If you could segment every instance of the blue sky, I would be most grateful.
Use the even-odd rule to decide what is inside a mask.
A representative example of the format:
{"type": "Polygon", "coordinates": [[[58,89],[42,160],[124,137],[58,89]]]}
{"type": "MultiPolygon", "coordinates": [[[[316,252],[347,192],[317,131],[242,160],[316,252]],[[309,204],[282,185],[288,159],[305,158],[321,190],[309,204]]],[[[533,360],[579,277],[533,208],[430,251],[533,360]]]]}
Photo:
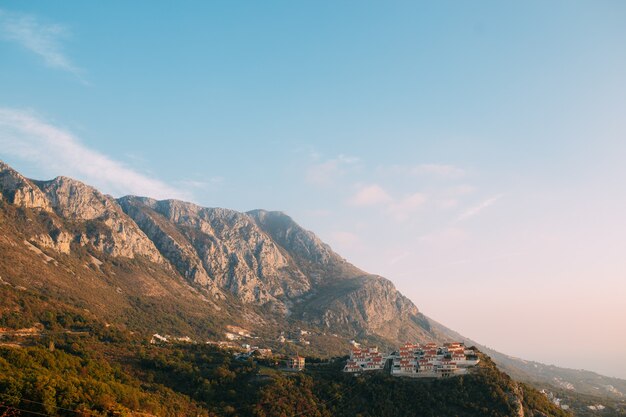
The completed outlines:
{"type": "Polygon", "coordinates": [[[626,4],[618,1],[486,2],[194,2],[4,2],[0,4],[0,158],[34,179],[69,174],[117,196],[128,193],[188,199],[204,205],[246,210],[258,208],[284,210],[358,266],[391,279],[423,312],[468,336],[507,353],[554,364],[626,377],[626,365],[616,368],[612,356],[626,354],[626,337],[621,330],[626,319],[625,194],[626,166],[626,4]]]}

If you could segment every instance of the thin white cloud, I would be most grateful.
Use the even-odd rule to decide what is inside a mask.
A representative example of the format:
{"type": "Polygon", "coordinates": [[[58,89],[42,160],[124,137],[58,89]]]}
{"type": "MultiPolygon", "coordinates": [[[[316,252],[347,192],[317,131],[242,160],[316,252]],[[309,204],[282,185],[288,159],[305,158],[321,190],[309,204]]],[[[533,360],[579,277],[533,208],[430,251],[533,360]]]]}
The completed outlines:
{"type": "Polygon", "coordinates": [[[410,257],[412,252],[404,250],[398,253],[394,256],[392,256],[389,260],[389,264],[391,265],[395,265],[410,257]]]}
{"type": "Polygon", "coordinates": [[[466,220],[475,216],[492,205],[502,197],[503,197],[503,194],[498,194],[500,195],[493,196],[483,201],[479,204],[475,206],[471,207],[459,215],[456,220],[457,222],[466,220]]]}
{"type": "Polygon", "coordinates": [[[465,170],[462,169],[453,165],[445,164],[422,164],[412,167],[410,170],[411,174],[416,175],[420,175],[424,174],[433,175],[439,176],[447,178],[459,178],[465,175],[465,170]]]}
{"type": "Polygon", "coordinates": [[[382,166],[378,167],[378,171],[382,174],[421,177],[438,177],[448,179],[456,179],[464,177],[467,172],[463,169],[454,165],[448,164],[424,163],[426,164],[410,165],[400,165],[382,166]]]}
{"type": "Polygon", "coordinates": [[[466,184],[443,189],[439,192],[435,202],[436,206],[443,210],[447,210],[452,209],[458,207],[461,202],[461,199],[466,196],[475,192],[475,187],[466,184]]]}
{"type": "Polygon", "coordinates": [[[389,203],[393,201],[392,197],[380,186],[376,184],[372,184],[363,187],[354,194],[348,201],[349,204],[353,206],[372,206],[382,204],[389,203]]]}
{"type": "Polygon", "coordinates": [[[208,180],[190,180],[192,179],[176,181],[176,184],[181,186],[185,189],[192,189],[207,190],[219,187],[223,184],[224,178],[220,176],[210,177],[208,180]]]}
{"type": "Polygon", "coordinates": [[[477,190],[474,186],[473,186],[465,184],[466,185],[462,185],[456,186],[446,190],[446,193],[453,196],[462,196],[470,194],[477,190]]]}
{"type": "Polygon", "coordinates": [[[118,196],[126,194],[144,195],[158,199],[171,198],[189,199],[189,194],[150,176],[140,173],[109,157],[82,144],[80,140],[69,132],[44,121],[30,113],[10,108],[0,108],[0,156],[8,155],[37,164],[52,175],[64,175],[78,179],[94,186],[104,192],[118,196]]]}
{"type": "Polygon", "coordinates": [[[335,160],[330,160],[319,164],[315,164],[308,169],[306,175],[306,179],[308,183],[318,186],[323,186],[330,185],[334,179],[339,175],[339,162],[335,160]]]}
{"type": "MultiPolygon", "coordinates": [[[[356,164],[361,160],[358,157],[348,156],[341,154],[335,158],[311,165],[307,170],[306,177],[307,182],[313,185],[322,187],[331,185],[339,177],[345,172],[347,167],[356,164]]],[[[319,154],[315,154],[315,156],[311,155],[313,159],[319,159],[319,154]]]]}
{"type": "Polygon", "coordinates": [[[413,193],[402,198],[397,201],[392,202],[388,207],[388,212],[392,214],[397,220],[402,221],[407,219],[409,215],[422,206],[428,199],[426,195],[422,193],[413,193]]]}
{"type": "Polygon", "coordinates": [[[446,210],[454,208],[459,204],[458,200],[453,198],[445,198],[437,201],[437,206],[442,209],[446,210]]]}
{"type": "Polygon", "coordinates": [[[34,16],[6,11],[0,9],[0,38],[5,40],[14,42],[26,49],[42,58],[47,67],[58,69],[69,72],[73,74],[83,81],[81,75],[81,71],[66,55],[63,51],[62,41],[69,37],[69,32],[65,26],[54,23],[44,23],[34,16]]]}
{"type": "Polygon", "coordinates": [[[337,158],[338,161],[344,164],[355,164],[359,162],[360,162],[360,158],[353,156],[348,155],[340,154],[337,158]]]}

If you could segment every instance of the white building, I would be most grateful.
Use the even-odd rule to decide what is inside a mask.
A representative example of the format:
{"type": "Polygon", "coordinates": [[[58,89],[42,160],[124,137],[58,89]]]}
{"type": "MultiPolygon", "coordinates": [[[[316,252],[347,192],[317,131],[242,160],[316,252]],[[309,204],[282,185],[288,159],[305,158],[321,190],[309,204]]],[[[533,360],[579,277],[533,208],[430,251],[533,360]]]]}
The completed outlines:
{"type": "Polygon", "coordinates": [[[349,360],[344,368],[344,372],[351,372],[372,371],[384,369],[385,359],[382,354],[378,351],[377,347],[367,347],[362,349],[354,347],[351,351],[349,360]]]}
{"type": "Polygon", "coordinates": [[[447,343],[442,346],[438,346],[433,343],[429,343],[422,346],[418,344],[407,343],[399,348],[398,354],[392,355],[392,361],[391,374],[395,376],[427,377],[434,378],[448,377],[467,373],[467,368],[476,365],[479,360],[471,349],[467,355],[463,343],[447,343]]]}

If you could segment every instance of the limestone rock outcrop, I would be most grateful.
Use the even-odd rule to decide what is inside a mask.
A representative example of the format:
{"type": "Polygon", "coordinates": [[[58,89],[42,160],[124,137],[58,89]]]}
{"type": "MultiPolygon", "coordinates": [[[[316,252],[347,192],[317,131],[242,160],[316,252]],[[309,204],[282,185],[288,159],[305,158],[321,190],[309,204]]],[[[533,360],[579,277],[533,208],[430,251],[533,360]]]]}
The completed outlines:
{"type": "MultiPolygon", "coordinates": [[[[347,335],[372,335],[398,341],[410,337],[428,340],[433,339],[428,323],[413,304],[398,292],[390,281],[364,272],[347,262],[311,232],[303,228],[284,213],[260,210],[244,213],[221,208],[208,208],[177,200],[156,200],[144,197],[128,196],[116,199],[74,179],[62,177],[47,181],[30,180],[0,162],[0,190],[3,200],[15,206],[44,211],[37,219],[43,226],[26,238],[41,248],[46,248],[71,256],[74,247],[98,251],[106,255],[94,269],[101,273],[108,259],[122,258],[131,259],[140,258],[151,265],[142,269],[165,275],[177,280],[204,300],[223,301],[238,309],[242,316],[277,322],[295,321],[333,330],[342,329],[347,335]]],[[[145,278],[148,294],[164,294],[159,283],[145,278]]],[[[92,255],[82,255],[90,269],[92,255]]]]}
{"type": "Polygon", "coordinates": [[[85,227],[75,239],[82,244],[89,243],[101,251],[110,255],[131,258],[142,256],[157,264],[163,262],[163,258],[153,243],[141,230],[122,210],[115,199],[98,191],[94,188],[73,179],[65,177],[58,177],[49,181],[33,181],[47,197],[53,210],[62,218],[81,222],[85,227]]]}
{"type": "Polygon", "coordinates": [[[161,252],[177,269],[183,276],[200,285],[214,284],[223,290],[229,292],[245,303],[273,303],[280,308],[285,308],[284,299],[300,296],[310,289],[310,282],[292,263],[287,254],[283,253],[268,235],[264,233],[248,215],[231,210],[216,208],[203,208],[193,204],[174,200],[157,201],[152,199],[128,196],[119,200],[121,206],[154,242],[161,252]]]}
{"type": "Polygon", "coordinates": [[[6,164],[0,161],[0,192],[5,200],[17,206],[42,209],[47,211],[51,211],[50,203],[43,192],[36,187],[32,182],[10,167],[6,164]]]}

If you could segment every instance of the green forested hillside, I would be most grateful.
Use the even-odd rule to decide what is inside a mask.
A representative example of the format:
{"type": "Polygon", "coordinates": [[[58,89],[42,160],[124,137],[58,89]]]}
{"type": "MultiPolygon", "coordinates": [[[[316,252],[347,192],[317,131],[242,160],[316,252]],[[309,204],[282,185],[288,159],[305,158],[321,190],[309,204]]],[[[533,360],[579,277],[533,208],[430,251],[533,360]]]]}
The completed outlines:
{"type": "Polygon", "coordinates": [[[544,396],[529,387],[518,384],[496,369],[492,362],[486,357],[476,373],[444,380],[417,380],[392,377],[381,372],[356,377],[341,372],[343,360],[318,361],[311,358],[308,369],[301,373],[284,372],[275,366],[276,360],[236,360],[231,352],[203,344],[189,344],[154,346],[127,331],[104,326],[90,318],[73,316],[68,312],[41,312],[52,319],[41,326],[38,335],[3,339],[0,350],[0,414],[21,415],[102,416],[106,415],[207,416],[255,416],[259,417],[284,416],[378,416],[517,416],[521,406],[527,415],[567,416],[567,414],[551,405],[544,396]]]}

